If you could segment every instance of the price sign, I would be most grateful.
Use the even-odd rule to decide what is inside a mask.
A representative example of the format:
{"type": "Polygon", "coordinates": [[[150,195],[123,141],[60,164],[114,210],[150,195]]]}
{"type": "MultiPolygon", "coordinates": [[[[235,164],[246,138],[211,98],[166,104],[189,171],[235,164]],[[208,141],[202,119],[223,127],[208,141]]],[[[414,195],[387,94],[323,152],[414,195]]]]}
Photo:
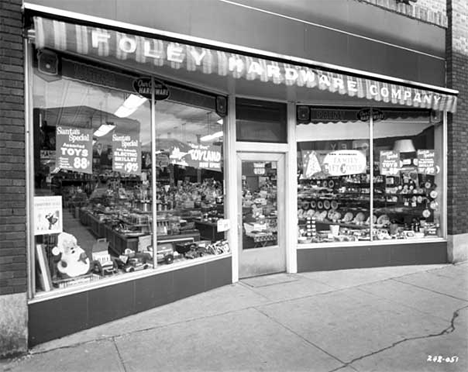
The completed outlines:
{"type": "Polygon", "coordinates": [[[122,172],[120,173],[126,174],[141,175],[141,149],[139,139],[138,140],[139,134],[133,135],[114,133],[112,137],[114,152],[113,167],[113,171],[122,172]]]}
{"type": "Polygon", "coordinates": [[[390,176],[399,174],[400,169],[400,156],[399,152],[395,151],[380,151],[380,174],[390,176]]]}
{"type": "Polygon", "coordinates": [[[56,162],[57,167],[61,169],[91,174],[92,172],[92,129],[77,128],[58,126],[56,134],[57,141],[56,162]]]}
{"type": "Polygon", "coordinates": [[[435,151],[433,150],[418,150],[417,152],[418,164],[418,173],[423,174],[432,175],[436,175],[434,174],[438,173],[438,168],[435,164],[435,151]]]}

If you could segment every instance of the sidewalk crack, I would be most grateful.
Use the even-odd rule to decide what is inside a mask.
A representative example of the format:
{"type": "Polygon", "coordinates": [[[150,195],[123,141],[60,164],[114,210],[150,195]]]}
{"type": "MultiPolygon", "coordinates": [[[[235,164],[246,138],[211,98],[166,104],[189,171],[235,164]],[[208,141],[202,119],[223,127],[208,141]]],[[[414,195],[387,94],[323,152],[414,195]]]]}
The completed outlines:
{"type": "Polygon", "coordinates": [[[124,372],[128,372],[127,371],[124,360],[123,359],[117,344],[115,340],[116,337],[112,337],[111,339],[113,343],[119,358],[121,364],[123,368],[124,372]]]}
{"type": "Polygon", "coordinates": [[[373,356],[387,350],[391,349],[400,344],[405,342],[410,341],[421,339],[426,339],[446,335],[455,332],[455,320],[459,315],[460,311],[464,309],[468,308],[468,306],[463,307],[458,309],[453,313],[452,318],[450,324],[447,328],[436,334],[431,334],[423,336],[419,336],[406,338],[396,342],[389,346],[381,349],[362,356],[358,357],[331,371],[329,372],[334,372],[346,367],[350,366],[357,361],[373,356]]]}

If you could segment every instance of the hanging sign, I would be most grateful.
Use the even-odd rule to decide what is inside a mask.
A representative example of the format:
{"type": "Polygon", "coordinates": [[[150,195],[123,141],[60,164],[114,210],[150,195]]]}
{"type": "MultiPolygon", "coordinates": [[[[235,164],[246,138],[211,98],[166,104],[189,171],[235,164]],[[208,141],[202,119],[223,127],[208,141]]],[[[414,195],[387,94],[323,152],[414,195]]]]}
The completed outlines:
{"type": "Polygon", "coordinates": [[[113,133],[112,138],[114,151],[113,170],[124,174],[141,175],[141,149],[139,139],[139,134],[130,135],[128,134],[113,133]]]}
{"type": "MultiPolygon", "coordinates": [[[[134,91],[138,94],[150,100],[151,100],[152,96],[151,85],[152,81],[151,78],[139,78],[134,80],[133,85],[134,91]]],[[[165,100],[170,96],[170,92],[167,86],[158,80],[154,80],[154,88],[155,100],[165,100]]]]}
{"type": "Polygon", "coordinates": [[[323,165],[325,172],[332,176],[337,176],[357,174],[366,173],[366,157],[361,151],[355,150],[339,150],[328,153],[325,157],[323,161],[323,165]]]}
{"type": "Polygon", "coordinates": [[[62,203],[62,196],[44,196],[42,197],[34,197],[34,214],[33,218],[34,222],[34,236],[40,235],[55,234],[61,233],[63,230],[62,203]]]}
{"type": "Polygon", "coordinates": [[[74,171],[83,173],[92,174],[92,129],[77,128],[58,126],[56,133],[57,148],[56,153],[56,166],[61,169],[74,171]]]}
{"type": "Polygon", "coordinates": [[[303,151],[303,178],[309,179],[315,177],[320,177],[339,176],[366,173],[366,157],[365,153],[359,150],[337,150],[335,151],[303,151]]]}
{"type": "Polygon", "coordinates": [[[435,151],[431,149],[429,150],[417,150],[418,168],[418,173],[423,174],[430,175],[434,175],[438,172],[438,168],[435,164],[435,151]]]}
{"type": "Polygon", "coordinates": [[[169,158],[171,163],[180,165],[217,171],[221,171],[221,147],[212,145],[190,144],[184,149],[182,149],[178,146],[171,147],[169,158]]]}
{"type": "Polygon", "coordinates": [[[398,174],[400,170],[400,155],[398,151],[394,151],[388,150],[390,151],[380,151],[380,163],[379,161],[380,169],[380,174],[382,175],[393,176],[398,174]]]}
{"type": "MultiPolygon", "coordinates": [[[[358,120],[366,122],[370,120],[371,114],[371,110],[370,108],[366,108],[361,110],[360,110],[357,115],[358,120]]],[[[373,108],[375,109],[372,109],[372,117],[374,122],[377,121],[383,120],[386,118],[384,113],[381,110],[373,108]]]]}

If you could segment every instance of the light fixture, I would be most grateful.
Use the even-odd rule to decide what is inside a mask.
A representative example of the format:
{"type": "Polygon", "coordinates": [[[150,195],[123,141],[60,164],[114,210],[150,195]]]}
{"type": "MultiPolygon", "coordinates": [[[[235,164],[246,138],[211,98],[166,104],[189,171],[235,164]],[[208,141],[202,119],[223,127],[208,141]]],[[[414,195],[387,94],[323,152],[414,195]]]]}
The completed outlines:
{"type": "Polygon", "coordinates": [[[413,141],[410,139],[401,139],[403,140],[399,140],[395,141],[394,147],[393,150],[402,153],[406,153],[415,152],[416,150],[414,146],[413,141]]]}
{"type": "Polygon", "coordinates": [[[223,123],[224,123],[222,118],[218,120],[217,123],[221,125],[223,125],[223,123]]]}
{"type": "Polygon", "coordinates": [[[200,141],[205,142],[209,141],[213,139],[213,135],[209,134],[211,135],[206,135],[200,138],[200,141]]]}
{"type": "Polygon", "coordinates": [[[114,129],[115,129],[116,126],[112,124],[103,124],[94,132],[94,136],[99,137],[105,136],[107,134],[114,129]]]}
{"type": "Polygon", "coordinates": [[[200,141],[205,142],[210,141],[223,136],[223,131],[219,131],[209,135],[206,135],[200,138],[200,141]]]}
{"type": "Polygon", "coordinates": [[[220,132],[217,132],[213,134],[212,135],[212,139],[215,139],[223,136],[223,131],[218,131],[220,132]]]}
{"type": "Polygon", "coordinates": [[[121,118],[127,117],[137,110],[137,108],[147,101],[147,99],[143,97],[137,95],[131,94],[124,102],[115,112],[114,115],[115,115],[121,118]]]}

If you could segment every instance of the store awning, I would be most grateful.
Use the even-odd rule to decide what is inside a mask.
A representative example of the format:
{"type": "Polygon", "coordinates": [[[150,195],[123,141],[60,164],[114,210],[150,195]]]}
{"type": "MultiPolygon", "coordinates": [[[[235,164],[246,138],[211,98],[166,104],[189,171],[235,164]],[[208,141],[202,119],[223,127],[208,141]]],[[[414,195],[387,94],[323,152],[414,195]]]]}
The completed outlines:
{"type": "Polygon", "coordinates": [[[83,56],[108,63],[115,63],[119,65],[138,65],[140,70],[147,68],[149,74],[154,72],[155,67],[175,70],[184,69],[192,73],[213,74],[240,79],[316,89],[344,95],[404,106],[452,112],[456,111],[457,95],[446,93],[446,88],[434,89],[427,88],[420,84],[390,78],[386,79],[376,78],[370,73],[368,78],[363,71],[355,74],[343,71],[338,67],[330,69],[299,62],[293,58],[268,58],[260,54],[240,54],[233,49],[216,49],[198,44],[187,44],[175,41],[123,32],[89,25],[76,24],[37,16],[34,18],[35,34],[35,44],[38,49],[46,48],[83,56]]]}

